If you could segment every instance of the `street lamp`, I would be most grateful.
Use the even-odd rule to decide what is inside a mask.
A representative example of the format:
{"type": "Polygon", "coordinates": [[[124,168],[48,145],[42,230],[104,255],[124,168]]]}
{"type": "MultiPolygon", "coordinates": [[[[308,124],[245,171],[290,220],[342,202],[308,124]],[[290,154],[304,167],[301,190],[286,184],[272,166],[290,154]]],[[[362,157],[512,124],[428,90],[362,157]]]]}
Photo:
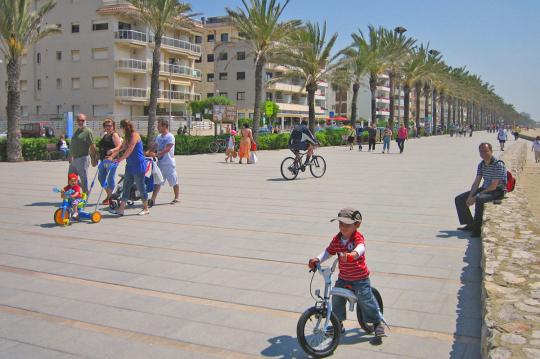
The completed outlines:
{"type": "MultiPolygon", "coordinates": [[[[397,119],[399,124],[401,121],[401,79],[399,79],[398,82],[398,114],[397,119]]],[[[407,29],[401,26],[397,26],[394,30],[395,33],[399,34],[400,38],[407,30],[407,29]]],[[[391,96],[394,96],[394,94],[391,94],[391,96]]]]}
{"type": "Polygon", "coordinates": [[[432,49],[428,51],[429,54],[435,57],[439,55],[441,53],[438,50],[432,49]]]}
{"type": "Polygon", "coordinates": [[[407,31],[407,29],[401,26],[397,26],[394,30],[395,33],[399,33],[401,35],[407,31]]]}

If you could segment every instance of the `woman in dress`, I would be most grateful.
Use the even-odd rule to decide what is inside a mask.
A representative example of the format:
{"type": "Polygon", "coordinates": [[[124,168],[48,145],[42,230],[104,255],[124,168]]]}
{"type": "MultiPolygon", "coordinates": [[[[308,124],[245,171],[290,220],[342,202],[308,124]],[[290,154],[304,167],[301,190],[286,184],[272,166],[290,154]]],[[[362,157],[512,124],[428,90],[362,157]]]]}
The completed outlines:
{"type": "Polygon", "coordinates": [[[250,153],[250,151],[252,144],[256,144],[253,138],[252,131],[249,127],[249,124],[245,123],[244,127],[241,131],[241,136],[239,152],[239,157],[240,159],[239,164],[242,164],[242,159],[246,157],[246,163],[249,163],[250,153]]]}

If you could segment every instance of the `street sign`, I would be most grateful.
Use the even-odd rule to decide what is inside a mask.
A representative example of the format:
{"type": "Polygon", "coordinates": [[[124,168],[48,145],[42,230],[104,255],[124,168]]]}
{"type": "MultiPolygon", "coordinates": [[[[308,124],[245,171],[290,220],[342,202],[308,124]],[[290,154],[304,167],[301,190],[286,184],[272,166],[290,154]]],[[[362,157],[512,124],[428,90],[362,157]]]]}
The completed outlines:
{"type": "Polygon", "coordinates": [[[334,111],[330,111],[329,113],[329,117],[332,118],[334,118],[335,114],[335,112],[334,111]]]}
{"type": "Polygon", "coordinates": [[[213,108],[212,114],[212,118],[214,122],[222,122],[220,121],[229,122],[236,122],[237,110],[236,106],[232,105],[226,105],[228,106],[220,105],[214,105],[213,108]]]}

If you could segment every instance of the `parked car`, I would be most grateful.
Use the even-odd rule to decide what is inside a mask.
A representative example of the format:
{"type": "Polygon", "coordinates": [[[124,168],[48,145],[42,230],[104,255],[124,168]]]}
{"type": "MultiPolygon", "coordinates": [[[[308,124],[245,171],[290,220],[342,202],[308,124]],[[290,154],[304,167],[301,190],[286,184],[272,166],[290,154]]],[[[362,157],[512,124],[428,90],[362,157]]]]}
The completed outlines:
{"type": "Polygon", "coordinates": [[[21,133],[22,137],[45,137],[50,138],[54,137],[54,130],[52,126],[47,122],[37,122],[35,123],[29,123],[21,125],[21,133]]]}
{"type": "Polygon", "coordinates": [[[260,135],[264,135],[269,134],[272,132],[266,127],[262,127],[258,129],[258,134],[260,135]]]}

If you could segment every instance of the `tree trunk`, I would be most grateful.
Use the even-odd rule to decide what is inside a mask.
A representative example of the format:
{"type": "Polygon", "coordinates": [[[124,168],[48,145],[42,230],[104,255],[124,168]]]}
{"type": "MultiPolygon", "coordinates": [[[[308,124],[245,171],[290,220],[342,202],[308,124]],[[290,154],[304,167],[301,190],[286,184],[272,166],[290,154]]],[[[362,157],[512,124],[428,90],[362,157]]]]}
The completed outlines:
{"type": "Polygon", "coordinates": [[[313,135],[314,133],[315,135],[315,93],[317,89],[317,84],[315,83],[311,83],[306,86],[306,88],[308,95],[308,101],[309,123],[309,128],[313,135]]]}
{"type": "Polygon", "coordinates": [[[448,131],[445,131],[444,109],[444,104],[445,100],[444,93],[445,92],[441,91],[440,96],[440,108],[441,120],[440,118],[441,126],[441,130],[442,134],[444,134],[448,131]]]}
{"type": "Polygon", "coordinates": [[[371,125],[376,124],[376,94],[377,78],[377,74],[372,72],[370,75],[370,79],[369,81],[370,85],[371,97],[371,125]]]}
{"type": "Polygon", "coordinates": [[[356,128],[357,110],[357,99],[360,86],[359,82],[355,82],[352,87],[353,91],[352,101],[351,106],[351,126],[352,128],[356,128]]]}
{"type": "Polygon", "coordinates": [[[437,114],[437,92],[436,88],[433,88],[432,95],[432,108],[433,128],[433,134],[436,135],[437,135],[437,127],[438,123],[437,114]]]}
{"type": "Polygon", "coordinates": [[[388,124],[391,130],[393,131],[394,118],[395,114],[394,106],[395,102],[394,98],[395,96],[394,91],[395,93],[395,83],[394,78],[395,76],[393,71],[390,71],[389,74],[390,95],[390,101],[389,105],[390,107],[389,116],[389,120],[388,124]]]}
{"type": "MultiPolygon", "coordinates": [[[[447,123],[449,126],[452,120],[452,110],[451,112],[452,99],[449,95],[447,98],[447,123]]],[[[453,121],[452,124],[455,124],[453,121]]]]}
{"type": "Polygon", "coordinates": [[[419,136],[420,122],[420,114],[421,86],[420,84],[416,84],[415,86],[416,100],[415,123],[417,136],[419,136]]]}
{"type": "Polygon", "coordinates": [[[256,63],[255,74],[255,101],[254,108],[253,131],[252,129],[254,140],[257,141],[258,137],[258,133],[260,121],[260,105],[262,100],[263,74],[262,76],[263,69],[265,65],[265,59],[260,56],[256,63]]]}
{"type": "MultiPolygon", "coordinates": [[[[154,37],[154,42],[155,46],[153,52],[153,57],[151,78],[150,99],[149,97],[148,117],[147,140],[147,144],[153,143],[156,135],[156,122],[157,102],[159,95],[159,82],[160,60],[160,51],[162,39],[162,35],[160,33],[156,33],[154,37]]],[[[169,96],[171,95],[169,92],[169,96]]]]}
{"type": "Polygon", "coordinates": [[[19,56],[8,60],[7,67],[8,84],[7,104],[6,108],[7,116],[7,161],[12,162],[23,161],[22,152],[22,148],[20,140],[21,136],[19,127],[20,117],[20,106],[21,102],[19,85],[20,81],[20,74],[21,66],[19,56]]]}
{"type": "Polygon", "coordinates": [[[427,87],[424,87],[424,118],[425,122],[428,118],[429,116],[429,100],[430,88],[426,86],[427,87]]]}
{"type": "Polygon", "coordinates": [[[409,130],[409,125],[410,105],[410,87],[406,84],[404,87],[404,125],[407,130],[409,130]]]}
{"type": "Polygon", "coordinates": [[[452,120],[454,124],[457,123],[456,120],[456,100],[454,97],[452,100],[452,120]]]}

